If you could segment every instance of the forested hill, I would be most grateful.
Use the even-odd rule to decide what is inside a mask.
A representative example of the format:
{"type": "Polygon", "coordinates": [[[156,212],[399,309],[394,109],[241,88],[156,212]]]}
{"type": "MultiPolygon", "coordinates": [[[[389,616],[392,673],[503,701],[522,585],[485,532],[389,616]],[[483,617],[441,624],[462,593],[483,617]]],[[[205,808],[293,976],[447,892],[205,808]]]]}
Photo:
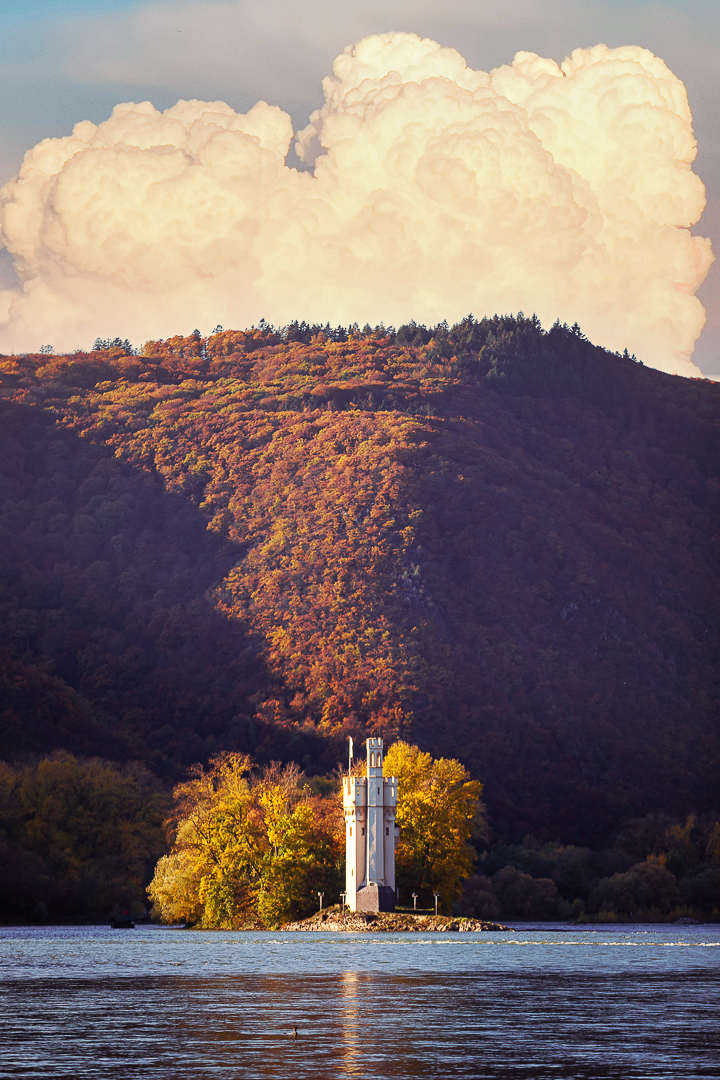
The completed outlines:
{"type": "Polygon", "coordinates": [[[2,757],[59,747],[118,759],[137,758],[170,777],[223,748],[250,751],[259,760],[296,758],[310,773],[327,771],[345,756],[346,734],[400,735],[433,752],[459,757],[484,784],[491,825],[499,837],[536,836],[596,844],[623,819],[657,810],[679,815],[716,806],[720,735],[718,728],[717,548],[711,519],[718,503],[720,385],[668,376],[592,346],[575,327],[543,331],[535,319],[496,318],[448,327],[343,332],[297,325],[149,342],[138,356],[118,341],[76,356],[5,357],[2,408],[2,757]]]}

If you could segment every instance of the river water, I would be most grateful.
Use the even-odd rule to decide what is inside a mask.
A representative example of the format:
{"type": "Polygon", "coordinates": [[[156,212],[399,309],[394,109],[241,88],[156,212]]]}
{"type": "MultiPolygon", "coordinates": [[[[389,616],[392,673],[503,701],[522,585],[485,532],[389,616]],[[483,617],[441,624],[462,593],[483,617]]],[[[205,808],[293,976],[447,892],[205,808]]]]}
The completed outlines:
{"type": "Polygon", "coordinates": [[[306,934],[194,932],[148,926],[122,931],[102,928],[0,928],[0,1077],[189,1080],[397,1078],[498,1078],[651,1080],[720,1077],[720,927],[516,926],[516,932],[469,934],[306,934]]]}

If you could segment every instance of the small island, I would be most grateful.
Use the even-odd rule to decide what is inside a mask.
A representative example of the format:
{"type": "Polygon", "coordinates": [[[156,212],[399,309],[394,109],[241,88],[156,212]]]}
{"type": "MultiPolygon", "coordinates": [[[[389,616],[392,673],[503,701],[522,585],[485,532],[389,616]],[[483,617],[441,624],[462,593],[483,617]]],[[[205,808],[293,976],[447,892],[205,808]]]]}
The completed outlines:
{"type": "Polygon", "coordinates": [[[385,932],[390,933],[425,932],[494,932],[501,931],[514,932],[513,928],[499,923],[470,918],[403,912],[352,912],[337,905],[303,920],[286,924],[280,927],[280,932],[385,932]]]}

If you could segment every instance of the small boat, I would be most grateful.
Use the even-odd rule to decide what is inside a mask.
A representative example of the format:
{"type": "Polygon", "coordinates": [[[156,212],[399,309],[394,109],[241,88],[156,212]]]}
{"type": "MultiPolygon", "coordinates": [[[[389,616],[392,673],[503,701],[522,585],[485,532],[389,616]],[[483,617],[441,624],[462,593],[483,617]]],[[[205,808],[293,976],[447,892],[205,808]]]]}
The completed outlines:
{"type": "Polygon", "coordinates": [[[129,915],[119,915],[121,916],[115,917],[111,920],[110,927],[114,929],[130,929],[135,928],[135,923],[129,915]]]}

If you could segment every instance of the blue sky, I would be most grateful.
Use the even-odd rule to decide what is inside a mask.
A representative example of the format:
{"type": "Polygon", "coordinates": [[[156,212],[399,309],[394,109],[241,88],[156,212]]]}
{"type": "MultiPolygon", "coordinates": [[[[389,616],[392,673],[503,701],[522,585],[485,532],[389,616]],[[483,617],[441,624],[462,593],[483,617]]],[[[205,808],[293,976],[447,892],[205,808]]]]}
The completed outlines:
{"type": "Polygon", "coordinates": [[[96,0],[24,0],[21,4],[6,1],[2,4],[4,24],[28,22],[32,18],[49,16],[57,13],[66,14],[73,12],[100,12],[133,6],[132,0],[105,0],[101,3],[96,0]]]}
{"type": "MultiPolygon", "coordinates": [[[[245,110],[261,97],[288,110],[299,127],[322,99],[320,83],[337,53],[347,44],[371,33],[393,29],[413,31],[459,49],[472,66],[487,69],[509,61],[520,48],[562,60],[575,46],[640,44],[662,57],[687,86],[700,150],[695,168],[707,186],[709,206],[695,232],[710,236],[720,253],[720,2],[716,0],[446,0],[267,0],[7,0],[0,0],[4,28],[0,48],[0,184],[17,170],[24,152],[44,137],[67,134],[80,119],[104,120],[118,101],[150,99],[160,109],[183,97],[227,100],[234,108],[245,110]]],[[[705,373],[720,376],[720,264],[716,263],[700,293],[710,317],[695,358],[705,373]]]]}

